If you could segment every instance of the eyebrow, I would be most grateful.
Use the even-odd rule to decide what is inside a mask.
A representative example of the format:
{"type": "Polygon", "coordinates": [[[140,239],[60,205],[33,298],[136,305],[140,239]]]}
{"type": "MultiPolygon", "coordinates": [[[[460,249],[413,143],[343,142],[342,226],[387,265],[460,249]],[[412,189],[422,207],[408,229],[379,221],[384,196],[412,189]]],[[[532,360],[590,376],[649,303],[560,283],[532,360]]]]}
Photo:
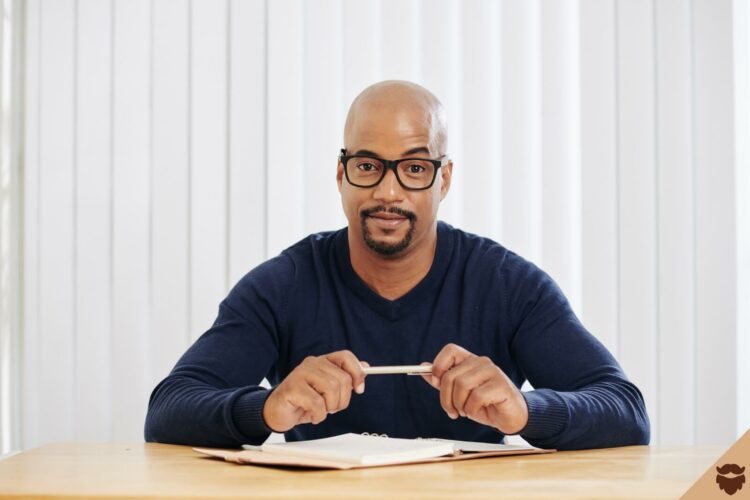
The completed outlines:
{"type": "MultiPolygon", "coordinates": [[[[413,148],[404,152],[401,156],[404,157],[415,154],[420,153],[430,154],[428,148],[424,146],[413,148]]],[[[376,157],[380,159],[380,155],[372,151],[364,149],[360,149],[354,154],[359,155],[363,155],[376,157]]]]}

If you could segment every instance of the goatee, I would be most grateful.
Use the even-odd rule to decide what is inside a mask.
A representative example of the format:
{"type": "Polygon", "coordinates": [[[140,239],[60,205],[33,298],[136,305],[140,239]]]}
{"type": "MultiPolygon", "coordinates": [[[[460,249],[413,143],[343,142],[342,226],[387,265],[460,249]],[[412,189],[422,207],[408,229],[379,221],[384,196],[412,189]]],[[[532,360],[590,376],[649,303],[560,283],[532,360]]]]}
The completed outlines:
{"type": "Polygon", "coordinates": [[[416,214],[396,207],[392,207],[387,209],[383,206],[378,206],[360,211],[362,233],[364,241],[370,249],[383,256],[388,257],[393,256],[405,250],[410,244],[412,240],[415,228],[416,214]],[[377,212],[384,212],[396,214],[406,218],[409,223],[409,227],[405,236],[399,241],[395,243],[385,243],[375,240],[367,224],[368,217],[377,212]]]}

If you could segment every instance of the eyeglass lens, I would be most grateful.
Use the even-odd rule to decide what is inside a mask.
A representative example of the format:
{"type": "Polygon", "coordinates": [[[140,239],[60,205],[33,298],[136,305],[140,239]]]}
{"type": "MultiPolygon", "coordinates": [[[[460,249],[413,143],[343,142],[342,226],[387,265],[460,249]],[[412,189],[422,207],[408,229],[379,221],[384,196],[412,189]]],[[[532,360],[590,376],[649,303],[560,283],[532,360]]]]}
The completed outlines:
{"type": "MultiPolygon", "coordinates": [[[[425,188],[432,183],[435,173],[435,166],[431,161],[415,159],[407,159],[399,162],[395,169],[398,178],[405,187],[415,189],[425,188]]],[[[376,185],[383,178],[385,165],[379,159],[366,157],[353,157],[348,160],[346,167],[349,181],[357,186],[368,187],[376,185]]]]}

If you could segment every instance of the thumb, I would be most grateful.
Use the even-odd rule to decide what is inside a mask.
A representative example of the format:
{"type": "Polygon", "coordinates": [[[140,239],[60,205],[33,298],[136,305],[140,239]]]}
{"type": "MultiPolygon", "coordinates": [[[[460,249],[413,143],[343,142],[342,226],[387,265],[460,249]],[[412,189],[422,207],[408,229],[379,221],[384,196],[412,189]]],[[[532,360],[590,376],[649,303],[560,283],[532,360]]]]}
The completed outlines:
{"type": "MultiPolygon", "coordinates": [[[[421,377],[429,384],[436,389],[439,389],[440,385],[440,379],[430,373],[425,373],[427,374],[420,374],[421,377]]],[[[426,362],[422,362],[421,365],[429,365],[432,363],[426,362]]]]}

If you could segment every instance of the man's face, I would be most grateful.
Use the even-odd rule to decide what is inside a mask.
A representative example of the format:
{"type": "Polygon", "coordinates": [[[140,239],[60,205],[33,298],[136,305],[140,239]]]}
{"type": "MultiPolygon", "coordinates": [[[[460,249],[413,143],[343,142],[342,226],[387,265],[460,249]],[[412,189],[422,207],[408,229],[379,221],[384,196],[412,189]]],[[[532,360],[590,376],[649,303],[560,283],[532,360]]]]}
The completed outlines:
{"type": "MultiPolygon", "coordinates": [[[[433,186],[425,190],[407,190],[400,185],[393,171],[389,170],[379,184],[370,188],[361,188],[350,185],[345,178],[343,166],[339,161],[337,172],[337,180],[344,210],[353,235],[360,235],[368,248],[384,257],[395,257],[404,254],[424,239],[434,225],[439,204],[448,191],[452,167],[450,163],[439,169],[433,186]]],[[[429,115],[422,110],[408,107],[386,107],[364,105],[358,110],[355,121],[346,133],[347,154],[364,154],[390,160],[405,158],[427,158],[436,159],[440,155],[434,142],[429,115]]]]}

